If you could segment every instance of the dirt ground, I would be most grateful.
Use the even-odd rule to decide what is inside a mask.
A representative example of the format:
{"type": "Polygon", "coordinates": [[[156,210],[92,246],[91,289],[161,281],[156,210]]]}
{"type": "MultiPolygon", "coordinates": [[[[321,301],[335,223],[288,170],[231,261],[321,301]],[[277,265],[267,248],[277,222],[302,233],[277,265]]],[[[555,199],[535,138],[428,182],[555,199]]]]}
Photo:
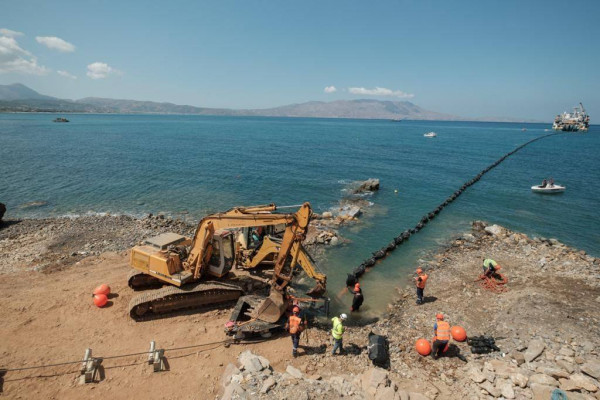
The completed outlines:
{"type": "MultiPolygon", "coordinates": [[[[222,330],[230,314],[229,309],[136,323],[128,315],[128,304],[134,293],[127,285],[127,251],[106,252],[75,258],[61,268],[38,271],[26,267],[22,257],[0,277],[0,367],[14,368],[81,360],[86,348],[92,348],[94,356],[104,357],[104,379],[99,383],[78,385],[80,364],[22,371],[9,371],[4,377],[1,395],[7,398],[91,399],[160,398],[170,399],[217,398],[222,391],[220,380],[225,367],[247,349],[266,357],[276,371],[284,371],[290,363],[308,374],[359,374],[371,367],[365,350],[369,330],[387,335],[390,341],[391,363],[390,373],[396,382],[427,394],[429,398],[461,398],[479,388],[469,386],[461,375],[464,363],[457,358],[446,358],[436,361],[418,356],[413,350],[414,341],[421,337],[430,338],[436,312],[444,312],[451,322],[465,327],[469,335],[489,334],[494,336],[503,353],[522,347],[535,337],[581,349],[583,356],[598,357],[600,313],[600,268],[598,259],[562,245],[506,231],[497,235],[488,235],[480,231],[453,241],[423,265],[430,276],[426,290],[427,302],[421,306],[414,305],[414,288],[400,289],[398,298],[379,322],[367,327],[349,327],[344,339],[349,351],[347,357],[333,358],[325,351],[315,351],[316,346],[330,342],[327,330],[309,329],[309,335],[313,348],[303,349],[297,359],[290,358],[290,339],[282,336],[256,343],[225,346],[220,342],[228,338],[222,330]],[[508,292],[496,295],[482,290],[473,279],[481,272],[481,257],[495,257],[509,277],[508,292]],[[153,339],[161,349],[205,344],[203,346],[166,352],[170,371],[154,374],[145,354],[111,359],[115,355],[145,352],[153,339]],[[92,304],[91,291],[101,283],[110,284],[114,295],[109,306],[100,310],[92,304]]],[[[9,251],[20,243],[33,243],[37,230],[13,232],[0,235],[2,248],[9,251]]],[[[487,357],[501,357],[500,353],[482,356],[468,354],[468,346],[459,343],[459,350],[472,361],[487,357]]],[[[63,248],[66,256],[74,251],[66,239],[63,248]]]]}

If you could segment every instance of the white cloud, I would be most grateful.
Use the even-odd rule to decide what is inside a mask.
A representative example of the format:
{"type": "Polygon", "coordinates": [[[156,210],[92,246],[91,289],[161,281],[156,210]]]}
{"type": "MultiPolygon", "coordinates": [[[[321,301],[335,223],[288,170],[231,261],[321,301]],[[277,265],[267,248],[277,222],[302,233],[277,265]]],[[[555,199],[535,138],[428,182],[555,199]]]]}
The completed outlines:
{"type": "Polygon", "coordinates": [[[75,46],[72,44],[60,38],[51,36],[49,37],[45,37],[37,36],[36,39],[37,42],[46,46],[51,49],[57,50],[61,52],[71,52],[75,51],[75,46]]]}
{"type": "Polygon", "coordinates": [[[361,87],[352,87],[347,90],[353,94],[363,95],[378,96],[387,96],[403,98],[413,98],[414,94],[405,93],[405,92],[398,90],[395,91],[390,89],[377,87],[373,89],[369,89],[361,87]]]}
{"type": "Polygon", "coordinates": [[[332,85],[333,86],[328,86],[324,88],[324,92],[327,93],[333,93],[337,91],[337,89],[336,87],[332,85]]]}
{"type": "Polygon", "coordinates": [[[77,76],[74,75],[66,71],[61,70],[57,70],[57,73],[62,76],[68,78],[75,80],[77,79],[77,76]]]}
{"type": "Polygon", "coordinates": [[[100,62],[95,62],[87,66],[87,71],[86,75],[92,79],[102,79],[107,77],[110,75],[120,75],[123,73],[116,69],[109,66],[108,64],[100,62]]]}
{"type": "Polygon", "coordinates": [[[4,36],[13,37],[17,36],[21,36],[24,34],[20,32],[19,32],[4,28],[1,28],[0,30],[0,34],[4,36]]]}
{"type": "Polygon", "coordinates": [[[46,67],[39,65],[36,57],[26,50],[20,47],[17,41],[13,37],[7,36],[0,36],[0,73],[13,72],[40,75],[44,75],[49,71],[46,67]]]}

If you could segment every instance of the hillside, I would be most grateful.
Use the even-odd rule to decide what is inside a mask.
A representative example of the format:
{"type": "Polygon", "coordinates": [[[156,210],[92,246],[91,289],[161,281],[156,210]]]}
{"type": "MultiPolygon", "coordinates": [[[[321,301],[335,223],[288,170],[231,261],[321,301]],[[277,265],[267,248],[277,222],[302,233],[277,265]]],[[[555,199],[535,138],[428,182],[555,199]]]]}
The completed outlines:
{"type": "Polygon", "coordinates": [[[164,102],[88,97],[73,101],[44,95],[19,83],[10,85],[0,85],[0,112],[67,112],[100,113],[173,114],[240,116],[301,117],[330,118],[384,119],[460,120],[458,117],[426,110],[408,101],[385,101],[364,99],[354,100],[341,100],[329,102],[312,101],[303,103],[265,109],[243,109],[239,110],[231,109],[198,107],[189,105],[181,105],[164,102]]]}

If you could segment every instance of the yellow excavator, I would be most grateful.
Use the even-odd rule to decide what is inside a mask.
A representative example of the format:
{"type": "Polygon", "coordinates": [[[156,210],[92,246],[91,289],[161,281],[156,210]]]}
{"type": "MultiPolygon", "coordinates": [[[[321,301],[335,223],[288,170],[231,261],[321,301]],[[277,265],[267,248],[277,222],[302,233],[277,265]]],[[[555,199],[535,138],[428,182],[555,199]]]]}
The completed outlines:
{"type": "Polygon", "coordinates": [[[147,240],[143,244],[132,248],[130,256],[130,264],[134,269],[129,277],[129,285],[134,291],[166,286],[135,296],[129,306],[131,317],[136,320],[167,314],[182,310],[216,306],[238,300],[245,292],[234,280],[226,281],[233,267],[248,269],[264,264],[273,265],[269,297],[245,296],[246,302],[240,300],[233,323],[242,314],[247,315],[245,325],[252,321],[258,321],[268,325],[278,322],[288,306],[286,288],[291,282],[297,265],[301,266],[308,276],[316,281],[316,286],[306,294],[314,298],[320,297],[326,290],[326,276],[318,271],[302,245],[312,213],[310,203],[303,203],[295,213],[274,213],[279,208],[273,204],[245,207],[236,207],[228,211],[207,216],[200,221],[192,239],[173,233],[166,233],[147,240]],[[251,229],[275,232],[283,230],[282,238],[266,236],[258,244],[249,240],[251,229]]]}

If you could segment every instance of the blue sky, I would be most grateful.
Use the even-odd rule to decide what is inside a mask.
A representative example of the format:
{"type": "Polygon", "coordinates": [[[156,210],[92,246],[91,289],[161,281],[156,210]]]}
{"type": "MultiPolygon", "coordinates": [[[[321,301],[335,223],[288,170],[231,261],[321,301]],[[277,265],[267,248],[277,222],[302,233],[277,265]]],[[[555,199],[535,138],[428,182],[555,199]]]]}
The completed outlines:
{"type": "Polygon", "coordinates": [[[407,100],[430,110],[468,117],[499,116],[546,120],[582,101],[594,120],[600,116],[600,1],[508,1],[347,1],[137,1],[4,1],[0,7],[0,84],[21,82],[44,94],[73,99],[91,96],[161,101],[210,107],[263,108],[308,101],[367,98],[387,100],[407,100]]]}

